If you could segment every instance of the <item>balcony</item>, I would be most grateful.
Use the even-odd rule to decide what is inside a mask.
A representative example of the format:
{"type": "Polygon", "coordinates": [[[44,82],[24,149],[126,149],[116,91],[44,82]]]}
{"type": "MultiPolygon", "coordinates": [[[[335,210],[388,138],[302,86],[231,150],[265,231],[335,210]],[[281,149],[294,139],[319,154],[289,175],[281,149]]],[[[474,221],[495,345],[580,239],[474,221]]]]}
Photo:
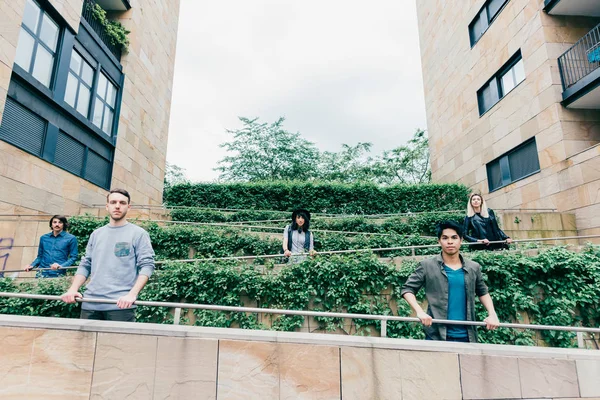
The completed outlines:
{"type": "Polygon", "coordinates": [[[563,105],[569,108],[600,109],[600,24],[589,32],[562,55],[558,58],[558,62],[563,89],[563,105]]]}
{"type": "Polygon", "coordinates": [[[131,8],[130,1],[128,0],[96,0],[96,3],[100,5],[104,10],[109,11],[125,11],[130,9],[131,8]]]}
{"type": "Polygon", "coordinates": [[[107,33],[106,28],[94,15],[94,7],[98,4],[106,11],[105,7],[102,7],[102,3],[109,3],[114,5],[119,2],[124,8],[125,3],[129,4],[128,0],[107,0],[103,1],[97,0],[83,0],[82,18],[92,29],[98,36],[102,42],[115,57],[119,61],[121,57],[121,46],[113,42],[107,33]]]}
{"type": "Polygon", "coordinates": [[[597,0],[545,0],[544,5],[544,10],[551,15],[583,16],[594,17],[600,17],[600,2],[597,0]]]}

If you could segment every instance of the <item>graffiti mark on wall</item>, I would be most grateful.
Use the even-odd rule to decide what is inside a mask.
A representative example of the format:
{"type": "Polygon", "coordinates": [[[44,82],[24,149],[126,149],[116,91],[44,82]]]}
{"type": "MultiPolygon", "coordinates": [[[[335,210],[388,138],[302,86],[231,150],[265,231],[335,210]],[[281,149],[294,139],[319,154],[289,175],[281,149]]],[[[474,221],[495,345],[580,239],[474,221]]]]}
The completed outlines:
{"type": "Polygon", "coordinates": [[[10,254],[10,250],[12,250],[14,243],[14,238],[0,238],[0,277],[2,277],[5,275],[1,271],[5,271],[10,254]]]}

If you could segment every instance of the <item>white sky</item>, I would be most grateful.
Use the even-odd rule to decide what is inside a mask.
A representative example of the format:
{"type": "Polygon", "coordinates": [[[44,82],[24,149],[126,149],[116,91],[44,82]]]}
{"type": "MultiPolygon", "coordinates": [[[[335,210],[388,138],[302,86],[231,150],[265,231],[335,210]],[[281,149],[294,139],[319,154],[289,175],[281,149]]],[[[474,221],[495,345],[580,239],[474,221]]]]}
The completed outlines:
{"type": "Polygon", "coordinates": [[[181,0],[179,27],[167,160],[186,169],[187,177],[194,181],[211,181],[219,176],[213,169],[226,152],[218,145],[233,138],[224,130],[242,127],[237,116],[260,117],[262,122],[272,122],[282,115],[286,118],[284,129],[299,133],[322,150],[339,151],[342,143],[373,142],[373,154],[402,145],[411,138],[415,130],[426,126],[415,0],[306,0],[302,1],[280,0],[181,0]]]}

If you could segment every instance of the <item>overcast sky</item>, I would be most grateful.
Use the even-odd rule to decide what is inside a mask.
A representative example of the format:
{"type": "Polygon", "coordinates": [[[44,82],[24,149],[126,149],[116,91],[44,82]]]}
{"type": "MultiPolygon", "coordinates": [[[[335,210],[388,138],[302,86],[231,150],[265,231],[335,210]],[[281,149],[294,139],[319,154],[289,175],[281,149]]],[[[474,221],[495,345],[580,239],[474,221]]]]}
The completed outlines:
{"type": "Polygon", "coordinates": [[[281,116],[286,118],[284,129],[299,133],[322,150],[339,151],[342,143],[373,142],[373,154],[405,144],[417,128],[426,128],[415,0],[307,0],[303,1],[281,0],[181,0],[180,17],[167,160],[186,169],[187,177],[194,181],[211,181],[219,176],[213,169],[226,153],[218,145],[233,138],[225,131],[242,127],[237,116],[258,117],[264,122],[272,122],[281,116]]]}

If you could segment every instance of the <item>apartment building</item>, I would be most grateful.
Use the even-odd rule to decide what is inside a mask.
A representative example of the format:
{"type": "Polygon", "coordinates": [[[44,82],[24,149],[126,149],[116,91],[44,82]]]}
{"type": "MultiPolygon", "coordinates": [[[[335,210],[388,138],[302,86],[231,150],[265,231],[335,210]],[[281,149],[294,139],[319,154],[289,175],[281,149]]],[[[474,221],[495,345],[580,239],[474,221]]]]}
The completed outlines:
{"type": "Polygon", "coordinates": [[[555,210],[576,215],[577,230],[581,234],[600,234],[600,0],[417,0],[418,19],[433,182],[461,182],[484,194],[492,208],[505,209],[555,210]]]}
{"type": "Polygon", "coordinates": [[[0,188],[0,214],[51,213],[78,214],[81,208],[96,203],[103,204],[108,188],[121,187],[130,191],[137,204],[161,204],[168,132],[180,0],[0,0],[0,188]],[[107,27],[107,21],[118,21],[130,32],[127,36],[129,43],[124,49],[107,27]]]}

